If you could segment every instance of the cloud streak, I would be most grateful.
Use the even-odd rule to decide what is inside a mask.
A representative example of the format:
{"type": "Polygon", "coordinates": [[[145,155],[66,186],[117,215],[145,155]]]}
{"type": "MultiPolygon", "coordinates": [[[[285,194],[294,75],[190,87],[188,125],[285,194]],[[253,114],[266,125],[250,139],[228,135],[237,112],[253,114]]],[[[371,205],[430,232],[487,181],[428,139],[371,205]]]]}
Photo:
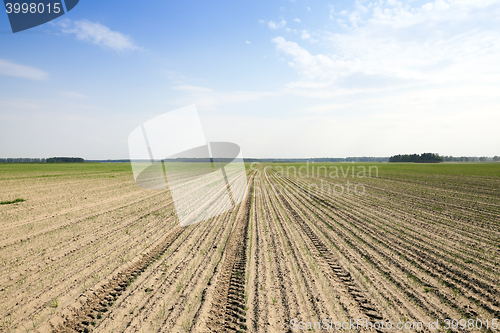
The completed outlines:
{"type": "Polygon", "coordinates": [[[48,79],[49,75],[48,73],[39,69],[29,66],[22,65],[11,62],[6,60],[0,59],[0,75],[4,75],[32,80],[40,81],[44,81],[48,79]]]}
{"type": "Polygon", "coordinates": [[[87,41],[105,48],[117,51],[128,51],[140,49],[130,37],[117,31],[113,31],[107,27],[99,23],[93,22],[86,20],[78,20],[76,21],[64,20],[59,23],[64,34],[75,35],[78,40],[87,41]]]}

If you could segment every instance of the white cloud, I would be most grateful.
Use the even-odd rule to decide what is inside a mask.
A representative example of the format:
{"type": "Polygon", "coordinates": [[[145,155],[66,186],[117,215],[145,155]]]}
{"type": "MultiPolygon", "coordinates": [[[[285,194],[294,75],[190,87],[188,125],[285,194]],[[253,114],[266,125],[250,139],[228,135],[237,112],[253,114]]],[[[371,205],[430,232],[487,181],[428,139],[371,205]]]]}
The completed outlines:
{"type": "Polygon", "coordinates": [[[41,81],[43,80],[47,80],[49,76],[47,72],[38,69],[33,67],[17,64],[6,60],[0,59],[0,75],[5,75],[9,76],[41,81]]]}
{"type": "Polygon", "coordinates": [[[123,51],[141,49],[133,41],[130,37],[119,32],[110,30],[109,28],[99,23],[92,22],[87,20],[72,21],[67,19],[59,23],[62,29],[62,32],[66,34],[74,34],[78,40],[88,41],[94,44],[117,51],[123,51]]]}
{"type": "Polygon", "coordinates": [[[291,67],[295,67],[304,78],[314,79],[318,78],[323,79],[331,79],[332,73],[333,75],[332,69],[340,69],[340,66],[328,56],[321,54],[314,56],[295,42],[287,41],[282,37],[276,37],[271,40],[276,44],[276,48],[283,53],[294,58],[291,67]]]}
{"type": "Polygon", "coordinates": [[[265,22],[265,20],[261,19],[260,19],[257,21],[261,24],[264,24],[265,22]]]}
{"type": "Polygon", "coordinates": [[[334,12],[335,14],[334,6],[330,4],[330,5],[327,6],[331,9],[330,10],[329,19],[332,20],[334,19],[334,12]]]}
{"type": "MultiPolygon", "coordinates": [[[[314,54],[298,44],[280,37],[273,39],[278,51],[291,59],[291,66],[303,77],[301,81],[290,84],[294,91],[307,91],[313,96],[335,96],[352,93],[364,92],[373,92],[404,87],[441,84],[453,85],[473,82],[479,85],[497,84],[500,65],[500,30],[491,28],[500,13],[500,0],[470,1],[451,1],[438,0],[413,8],[406,2],[390,2],[388,6],[378,2],[368,8],[357,2],[353,11],[336,13],[336,18],[346,17],[344,31],[340,32],[321,32],[323,43],[327,48],[314,54]],[[326,83],[330,86],[322,91],[306,87],[312,82],[326,83]]],[[[304,29],[301,38],[310,41],[311,35],[304,29]]]]}
{"type": "Polygon", "coordinates": [[[299,23],[301,22],[301,19],[297,18],[296,18],[292,21],[299,23]]]}
{"type": "Polygon", "coordinates": [[[247,40],[247,41],[244,42],[247,44],[251,44],[251,42],[247,40]]]}
{"type": "Polygon", "coordinates": [[[275,30],[280,29],[285,27],[287,23],[283,18],[280,22],[269,21],[268,23],[268,27],[271,29],[275,30]]]}
{"type": "Polygon", "coordinates": [[[307,10],[310,11],[311,11],[311,8],[310,7],[306,7],[307,10]]]}
{"type": "MultiPolygon", "coordinates": [[[[278,36],[272,40],[280,57],[286,58],[285,63],[300,75],[300,79],[287,85],[284,91],[290,97],[308,102],[301,110],[311,116],[301,118],[302,140],[295,141],[292,135],[285,140],[297,150],[314,154],[312,147],[318,148],[317,156],[368,155],[388,156],[403,151],[429,151],[455,155],[493,155],[498,146],[497,126],[500,120],[500,82],[497,77],[500,72],[500,31],[496,28],[500,11],[500,1],[453,1],[435,0],[422,6],[411,7],[412,1],[372,2],[371,7],[357,2],[353,10],[333,13],[334,19],[342,27],[331,32],[314,30],[314,36],[320,36],[322,43],[313,50],[306,46],[312,38],[297,43],[278,36]],[[341,148],[329,152],[326,147],[314,142],[333,142],[337,140],[344,143],[341,148]],[[356,135],[347,143],[343,138],[348,132],[342,133],[345,128],[355,129],[356,135]],[[314,139],[301,149],[305,137],[314,139]],[[394,142],[393,137],[402,138],[394,142]],[[333,134],[326,134],[330,128],[333,134]]],[[[268,135],[261,138],[266,141],[279,140],[268,135]]],[[[278,132],[284,137],[288,132],[280,128],[278,132]]],[[[290,128],[299,125],[289,123],[290,128]]],[[[284,148],[279,152],[286,154],[284,148]]]]}

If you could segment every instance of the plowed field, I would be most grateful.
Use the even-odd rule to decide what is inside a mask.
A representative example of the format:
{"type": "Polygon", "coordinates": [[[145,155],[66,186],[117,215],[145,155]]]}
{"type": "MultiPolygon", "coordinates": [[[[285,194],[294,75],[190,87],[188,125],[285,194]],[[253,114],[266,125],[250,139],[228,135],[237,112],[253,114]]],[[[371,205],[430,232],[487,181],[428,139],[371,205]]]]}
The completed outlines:
{"type": "Polygon", "coordinates": [[[500,331],[500,208],[500,164],[448,164],[428,165],[406,164],[247,164],[248,182],[247,195],[241,204],[208,220],[185,227],[179,227],[171,197],[166,190],[144,190],[135,185],[129,164],[91,164],[21,165],[0,165],[0,201],[27,200],[0,205],[0,332],[295,332],[315,330],[370,332],[375,331],[421,332],[454,331],[500,331]],[[439,330],[428,325],[438,320],[439,330]]]}

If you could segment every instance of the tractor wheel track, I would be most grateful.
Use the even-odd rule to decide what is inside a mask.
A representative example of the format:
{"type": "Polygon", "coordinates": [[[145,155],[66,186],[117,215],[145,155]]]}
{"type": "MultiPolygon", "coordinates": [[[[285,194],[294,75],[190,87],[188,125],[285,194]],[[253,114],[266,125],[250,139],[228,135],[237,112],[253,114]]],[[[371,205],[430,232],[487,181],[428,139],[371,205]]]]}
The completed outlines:
{"type": "Polygon", "coordinates": [[[162,254],[180,235],[187,228],[176,227],[157,245],[145,254],[136,262],[127,267],[117,274],[108,282],[101,287],[88,297],[81,308],[77,310],[59,327],[54,330],[55,333],[84,332],[88,332],[92,331],[92,327],[91,323],[95,322],[101,318],[103,313],[107,312],[109,307],[117,297],[125,291],[128,285],[162,254]]]}
{"type": "Polygon", "coordinates": [[[224,262],[222,264],[221,273],[216,283],[213,299],[206,324],[206,328],[208,332],[221,332],[247,330],[244,292],[245,288],[246,266],[246,252],[248,233],[248,226],[250,217],[251,199],[250,189],[252,188],[255,174],[253,175],[247,188],[247,194],[244,200],[240,205],[236,218],[236,224],[230,235],[226,245],[224,262]]]}
{"type": "Polygon", "coordinates": [[[352,277],[348,270],[344,269],[340,263],[335,258],[333,254],[330,250],[320,239],[303,219],[293,206],[287,197],[282,195],[280,196],[277,195],[277,197],[291,217],[292,216],[294,221],[298,224],[309,238],[316,249],[325,260],[328,266],[331,271],[345,287],[348,291],[349,295],[355,300],[358,306],[357,311],[346,308],[345,310],[352,313],[350,319],[363,319],[371,321],[383,321],[383,317],[380,311],[376,307],[370,296],[363,292],[352,277]],[[359,313],[365,314],[366,318],[360,318],[359,313]]]}

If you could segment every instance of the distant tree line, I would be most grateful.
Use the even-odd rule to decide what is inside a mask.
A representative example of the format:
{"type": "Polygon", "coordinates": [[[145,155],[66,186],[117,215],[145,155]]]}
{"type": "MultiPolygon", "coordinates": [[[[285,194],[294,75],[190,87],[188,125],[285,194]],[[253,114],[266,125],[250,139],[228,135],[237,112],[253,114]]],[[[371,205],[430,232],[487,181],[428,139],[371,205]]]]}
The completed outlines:
{"type": "Polygon", "coordinates": [[[438,154],[432,153],[424,153],[422,154],[412,154],[396,155],[392,156],[389,158],[389,162],[404,162],[425,163],[436,163],[443,162],[444,160],[445,159],[438,154]]]}
{"type": "Polygon", "coordinates": [[[479,160],[477,157],[471,157],[463,156],[459,157],[449,156],[443,156],[445,161],[448,162],[469,162],[479,160]]]}
{"type": "Polygon", "coordinates": [[[484,157],[468,156],[455,157],[453,156],[440,156],[437,154],[428,153],[420,154],[413,154],[397,155],[389,157],[389,162],[404,162],[427,163],[452,162],[484,162],[493,161],[497,162],[500,161],[500,156],[489,157],[483,156],[484,157]]]}
{"type": "Polygon", "coordinates": [[[484,156],[482,157],[477,157],[473,156],[471,157],[463,156],[459,157],[449,156],[443,156],[444,160],[447,162],[481,162],[496,161],[500,161],[500,157],[496,156],[492,157],[494,158],[484,156]]]}
{"type": "Polygon", "coordinates": [[[271,162],[278,163],[293,163],[316,162],[320,163],[325,162],[387,162],[389,159],[389,157],[368,157],[365,156],[361,157],[357,157],[335,158],[283,158],[282,159],[278,158],[258,159],[260,158],[244,158],[245,162],[258,162],[267,163],[271,162]]]}
{"type": "MultiPolygon", "coordinates": [[[[244,158],[244,162],[250,163],[254,162],[269,163],[294,163],[317,162],[319,163],[324,162],[387,162],[390,157],[349,157],[345,158],[244,158]]],[[[209,162],[210,158],[177,158],[173,159],[155,160],[155,162],[162,162],[160,161],[169,162],[209,162]]],[[[131,160],[125,159],[121,159],[117,160],[86,160],[86,162],[109,162],[107,163],[116,162],[149,162],[149,159],[138,160],[138,159],[131,160]]],[[[224,158],[212,158],[211,162],[230,162],[234,159],[224,158]]]]}
{"type": "MultiPolygon", "coordinates": [[[[491,161],[500,162],[500,156],[488,157],[466,157],[440,156],[437,154],[425,153],[421,155],[415,154],[396,155],[391,157],[358,157],[336,158],[295,158],[285,159],[269,158],[265,159],[251,158],[244,158],[245,162],[281,163],[306,162],[396,162],[414,162],[418,163],[433,162],[435,163],[444,161],[449,162],[484,162],[491,161]]],[[[53,157],[49,158],[0,158],[0,163],[72,163],[95,162],[132,162],[128,159],[112,160],[89,160],[85,161],[83,158],[67,157],[53,157]]],[[[205,162],[209,159],[195,159],[179,158],[177,159],[166,159],[165,162],[205,162]]],[[[213,162],[229,162],[233,159],[212,159],[213,162]]],[[[133,160],[133,162],[144,162],[150,160],[133,160]]],[[[161,160],[157,160],[159,163],[161,160]]]]}
{"type": "Polygon", "coordinates": [[[0,158],[0,163],[82,163],[86,161],[82,158],[74,157],[53,157],[49,158],[0,158]]]}
{"type": "Polygon", "coordinates": [[[45,163],[47,159],[43,158],[0,158],[0,163],[45,163]]]}
{"type": "Polygon", "coordinates": [[[52,157],[46,159],[46,163],[83,163],[86,161],[82,158],[76,157],[52,157]]]}

